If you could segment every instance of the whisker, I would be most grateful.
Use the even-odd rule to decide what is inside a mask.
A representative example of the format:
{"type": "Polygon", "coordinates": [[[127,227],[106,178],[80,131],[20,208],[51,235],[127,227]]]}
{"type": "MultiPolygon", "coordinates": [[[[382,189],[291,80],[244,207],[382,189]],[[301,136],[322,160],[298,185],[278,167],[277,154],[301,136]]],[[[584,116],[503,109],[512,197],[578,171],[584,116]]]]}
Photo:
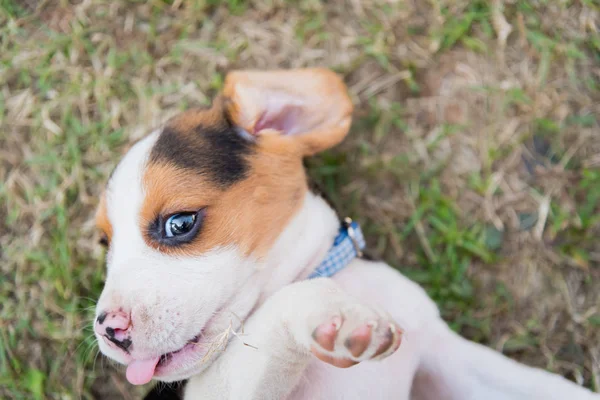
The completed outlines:
{"type": "Polygon", "coordinates": [[[77,352],[81,347],[82,346],[86,346],[82,352],[83,360],[85,362],[87,362],[92,350],[97,346],[97,343],[94,337],[93,333],[83,339],[80,344],[76,347],[73,353],[77,353],[77,352]]]}
{"type": "MultiPolygon", "coordinates": [[[[95,354],[94,359],[92,365],[92,372],[95,373],[96,364],[98,357],[99,353],[100,355],[100,350],[101,349],[97,348],[96,355],[95,354]]],[[[103,372],[103,367],[101,364],[101,369],[103,372]]],[[[103,357],[102,360],[104,359],[103,357]]],[[[101,362],[102,364],[102,361],[101,362]]]]}
{"type": "Polygon", "coordinates": [[[84,297],[80,297],[80,299],[89,301],[95,304],[97,303],[97,299],[95,298],[88,297],[86,296],[82,296],[84,297]]]}
{"type": "Polygon", "coordinates": [[[77,351],[82,345],[87,344],[93,344],[88,340],[95,335],[92,333],[82,339],[78,346],[74,349],[74,352],[78,352],[77,351]]]}

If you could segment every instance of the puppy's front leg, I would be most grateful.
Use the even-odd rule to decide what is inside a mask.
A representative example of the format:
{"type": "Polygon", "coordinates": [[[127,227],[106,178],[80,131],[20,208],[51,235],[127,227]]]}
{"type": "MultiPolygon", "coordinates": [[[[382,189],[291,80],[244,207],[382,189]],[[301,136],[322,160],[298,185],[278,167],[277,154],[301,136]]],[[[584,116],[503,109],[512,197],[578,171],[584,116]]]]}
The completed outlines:
{"type": "Polygon", "coordinates": [[[218,360],[206,372],[190,379],[186,391],[185,399],[281,399],[286,397],[294,388],[312,357],[316,356],[323,361],[342,368],[370,359],[382,359],[392,354],[400,346],[402,331],[385,312],[367,306],[344,292],[330,279],[316,279],[292,284],[282,289],[266,301],[246,323],[244,340],[256,349],[244,345],[241,340],[233,340],[218,360]]]}

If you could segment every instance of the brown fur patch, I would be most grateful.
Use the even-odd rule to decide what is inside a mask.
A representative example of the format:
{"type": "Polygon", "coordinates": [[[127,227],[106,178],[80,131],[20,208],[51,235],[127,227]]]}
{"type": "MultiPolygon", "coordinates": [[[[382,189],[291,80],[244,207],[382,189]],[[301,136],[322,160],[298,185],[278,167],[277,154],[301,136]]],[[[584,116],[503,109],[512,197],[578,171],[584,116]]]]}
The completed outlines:
{"type": "Polygon", "coordinates": [[[141,211],[141,229],[149,246],[171,254],[200,254],[219,246],[236,245],[247,255],[264,256],[301,205],[308,188],[302,160],[304,156],[337,144],[346,134],[350,125],[352,106],[343,83],[335,73],[322,69],[301,70],[260,72],[240,71],[228,74],[223,97],[217,98],[211,109],[188,111],[176,117],[167,124],[151,153],[144,177],[145,198],[141,211]],[[151,229],[157,229],[156,221],[178,212],[194,212],[204,208],[203,224],[195,240],[174,246],[159,242],[151,229]],[[269,113],[274,114],[274,118],[293,118],[293,134],[276,130],[277,122],[256,128],[257,121],[272,117],[269,113]],[[241,137],[238,126],[254,136],[254,141],[241,137]]]}
{"type": "Polygon", "coordinates": [[[227,189],[223,189],[205,177],[167,164],[150,164],[145,172],[144,183],[146,194],[141,213],[141,227],[144,232],[159,215],[165,216],[175,212],[192,211],[205,208],[203,225],[198,236],[193,242],[176,247],[162,246],[154,241],[149,234],[143,235],[149,246],[171,254],[201,254],[215,247],[235,244],[246,254],[253,254],[260,257],[266,253],[291,218],[301,205],[307,189],[306,180],[300,157],[292,156],[295,150],[266,138],[262,141],[260,151],[250,159],[250,174],[247,178],[234,184],[227,189]]]}
{"type": "Polygon", "coordinates": [[[107,214],[106,201],[106,193],[103,193],[100,198],[99,205],[96,212],[95,222],[96,220],[96,226],[105,234],[109,244],[112,236],[112,226],[110,222],[107,214]]]}
{"type": "Polygon", "coordinates": [[[309,68],[305,69],[262,71],[233,71],[227,75],[224,88],[225,106],[232,121],[254,135],[258,134],[255,128],[264,115],[270,97],[279,96],[295,100],[287,109],[298,114],[297,122],[302,133],[295,136],[296,145],[304,156],[312,155],[338,144],[344,139],[351,125],[353,106],[344,83],[339,76],[330,70],[322,68],[309,68]]]}
{"type": "Polygon", "coordinates": [[[175,116],[169,121],[169,125],[175,130],[181,132],[189,132],[200,126],[215,126],[220,125],[223,121],[222,107],[221,106],[222,99],[219,96],[215,101],[212,107],[208,108],[200,108],[189,110],[175,116]]]}

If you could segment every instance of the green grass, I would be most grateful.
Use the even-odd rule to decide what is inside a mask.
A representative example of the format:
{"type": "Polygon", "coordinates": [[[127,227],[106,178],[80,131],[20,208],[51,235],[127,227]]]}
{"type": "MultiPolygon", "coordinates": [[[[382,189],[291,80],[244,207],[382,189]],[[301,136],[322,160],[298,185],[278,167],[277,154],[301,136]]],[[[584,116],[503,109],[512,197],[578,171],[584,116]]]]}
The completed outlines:
{"type": "Polygon", "coordinates": [[[361,221],[371,251],[426,288],[453,329],[470,338],[502,350],[518,360],[555,371],[597,390],[599,378],[591,363],[600,342],[598,305],[600,256],[600,197],[598,100],[600,91],[593,69],[600,59],[600,37],[590,29],[583,30],[574,16],[599,8],[595,2],[513,2],[505,4],[504,15],[513,28],[504,53],[504,66],[497,58],[497,44],[490,5],[481,1],[437,1],[413,5],[406,3],[343,5],[309,0],[273,3],[197,1],[180,5],[175,1],[127,2],[94,0],[75,14],[68,2],[56,2],[35,10],[16,1],[1,0],[0,11],[0,303],[0,399],[78,399],[135,397],[119,372],[97,354],[90,327],[94,304],[103,286],[104,262],[93,225],[93,214],[102,185],[126,148],[166,117],[188,107],[207,103],[222,86],[227,69],[320,65],[330,66],[344,76],[355,99],[356,113],[351,135],[341,146],[307,161],[311,176],[322,184],[341,212],[361,221]],[[445,120],[443,109],[428,112],[427,101],[439,101],[440,83],[443,79],[450,101],[463,100],[469,115],[459,122],[445,120]],[[538,199],[550,196],[550,207],[545,221],[538,199]],[[402,79],[386,86],[377,85],[400,72],[402,79]],[[534,234],[540,222],[545,222],[540,239],[534,234]],[[514,133],[503,131],[516,119],[514,133]],[[517,29],[520,18],[526,31],[517,29]],[[525,64],[530,74],[520,74],[525,64]]]}
{"type": "Polygon", "coordinates": [[[574,213],[565,211],[559,204],[553,204],[551,218],[552,223],[549,233],[555,242],[559,252],[570,259],[574,264],[586,269],[590,268],[593,263],[590,258],[592,253],[597,252],[597,228],[600,223],[600,215],[598,211],[600,200],[600,171],[584,169],[581,172],[581,179],[569,193],[576,201],[577,206],[574,213]]]}
{"type": "Polygon", "coordinates": [[[408,276],[426,287],[430,295],[441,306],[442,316],[455,322],[451,325],[458,331],[462,331],[465,325],[476,325],[475,320],[469,316],[474,307],[475,299],[473,284],[468,273],[473,261],[478,260],[488,263],[493,262],[493,255],[486,244],[486,233],[485,226],[479,222],[468,224],[461,216],[457,205],[449,198],[443,194],[437,179],[432,179],[431,182],[417,182],[413,183],[414,201],[417,207],[400,234],[400,241],[407,242],[412,238],[418,240],[420,249],[417,253],[417,261],[422,267],[417,270],[406,268],[405,272],[408,276]]]}
{"type": "Polygon", "coordinates": [[[493,32],[490,19],[491,10],[488,2],[482,1],[472,1],[457,15],[452,13],[449,9],[452,4],[448,4],[448,7],[441,7],[441,14],[445,21],[440,28],[436,30],[433,36],[435,41],[439,42],[439,51],[443,51],[453,47],[460,42],[466,47],[478,51],[485,51],[486,47],[485,42],[478,38],[472,36],[472,31],[475,25],[480,25],[486,39],[492,38],[493,32]]]}

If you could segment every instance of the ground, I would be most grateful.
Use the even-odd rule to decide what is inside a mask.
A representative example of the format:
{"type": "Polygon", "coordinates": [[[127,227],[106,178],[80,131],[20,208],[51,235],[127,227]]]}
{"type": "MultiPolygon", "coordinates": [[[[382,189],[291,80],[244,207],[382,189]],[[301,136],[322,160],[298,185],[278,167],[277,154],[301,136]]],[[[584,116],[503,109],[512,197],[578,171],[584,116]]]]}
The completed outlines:
{"type": "Polygon", "coordinates": [[[308,161],[310,174],[322,183],[342,211],[362,222],[370,250],[424,286],[438,303],[446,320],[460,333],[520,361],[558,373],[595,390],[600,390],[600,163],[600,6],[595,0],[473,1],[450,0],[244,1],[91,0],[79,1],[0,0],[0,397],[4,399],[47,399],[136,398],[135,389],[125,382],[123,371],[98,355],[90,327],[94,304],[104,281],[103,255],[92,218],[104,182],[128,146],[162,121],[189,106],[209,103],[229,69],[328,66],[344,76],[356,106],[354,128],[343,145],[308,161]]]}

